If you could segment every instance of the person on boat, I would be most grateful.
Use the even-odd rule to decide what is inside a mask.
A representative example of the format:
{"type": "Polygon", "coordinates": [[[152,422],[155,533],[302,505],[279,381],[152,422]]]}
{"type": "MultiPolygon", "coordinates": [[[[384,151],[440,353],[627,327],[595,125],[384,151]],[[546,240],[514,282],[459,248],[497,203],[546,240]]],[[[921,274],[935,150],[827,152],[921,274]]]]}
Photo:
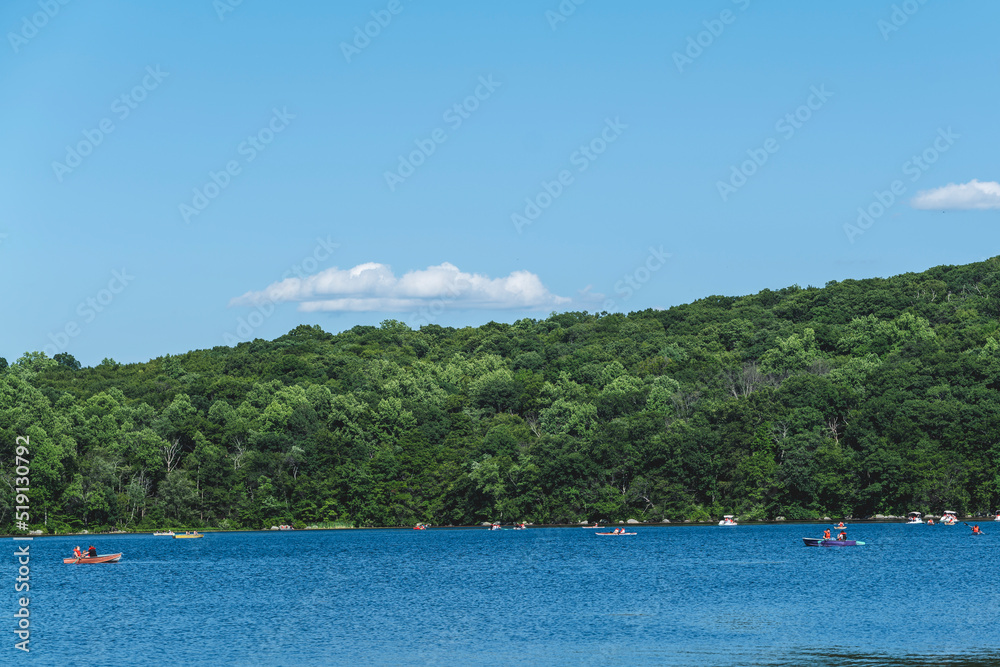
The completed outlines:
{"type": "Polygon", "coordinates": [[[87,554],[90,558],[94,558],[98,556],[97,551],[95,547],[91,545],[88,549],[88,554],[87,554]]]}
{"type": "Polygon", "coordinates": [[[842,531],[838,534],[837,539],[839,541],[845,541],[847,538],[846,531],[842,531]]]}
{"type": "Polygon", "coordinates": [[[73,551],[75,556],[78,558],[82,558],[86,555],[81,551],[79,546],[75,546],[73,551]]]}
{"type": "Polygon", "coordinates": [[[845,528],[845,524],[841,521],[838,525],[837,527],[842,529],[845,528]]]}
{"type": "Polygon", "coordinates": [[[824,539],[830,539],[831,537],[831,531],[828,529],[827,528],[824,532],[824,539]]]}
{"type": "Polygon", "coordinates": [[[978,525],[974,525],[972,528],[972,533],[975,534],[979,534],[981,533],[980,529],[978,525]]]}

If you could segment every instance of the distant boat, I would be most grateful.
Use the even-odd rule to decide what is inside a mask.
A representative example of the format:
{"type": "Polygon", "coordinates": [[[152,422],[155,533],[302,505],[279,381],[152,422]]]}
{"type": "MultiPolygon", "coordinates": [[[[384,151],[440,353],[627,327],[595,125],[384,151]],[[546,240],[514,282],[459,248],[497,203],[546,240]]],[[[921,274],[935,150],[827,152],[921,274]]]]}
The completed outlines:
{"type": "Polygon", "coordinates": [[[167,531],[165,532],[155,532],[154,531],[153,536],[173,536],[176,534],[172,531],[167,531]]]}
{"type": "Polygon", "coordinates": [[[954,525],[958,523],[958,520],[955,512],[950,510],[946,510],[940,520],[940,523],[947,525],[954,525]]]}
{"type": "Polygon", "coordinates": [[[733,515],[725,515],[723,519],[719,522],[718,526],[734,526],[738,525],[736,520],[733,515]]]}
{"type": "Polygon", "coordinates": [[[846,540],[839,540],[819,538],[802,538],[806,546],[821,547],[840,547],[849,546],[864,545],[864,541],[846,540]]]}
{"type": "Polygon", "coordinates": [[[614,535],[619,536],[632,535],[636,535],[636,532],[599,532],[594,535],[614,535]]]}
{"type": "Polygon", "coordinates": [[[194,533],[175,534],[174,537],[176,539],[186,539],[201,538],[205,536],[196,532],[194,533]]]}
{"type": "Polygon", "coordinates": [[[425,530],[429,527],[425,524],[421,523],[417,523],[413,528],[415,530],[425,530]]]}
{"type": "Polygon", "coordinates": [[[119,561],[123,555],[121,552],[116,554],[109,554],[92,557],[87,556],[78,558],[79,557],[64,558],[63,562],[66,564],[85,564],[108,563],[114,563],[119,561]]]}
{"type": "Polygon", "coordinates": [[[997,511],[995,516],[994,521],[1000,521],[1000,511],[997,511]]]}
{"type": "Polygon", "coordinates": [[[911,525],[923,524],[923,521],[921,519],[921,512],[910,512],[907,516],[906,524],[911,525]]]}

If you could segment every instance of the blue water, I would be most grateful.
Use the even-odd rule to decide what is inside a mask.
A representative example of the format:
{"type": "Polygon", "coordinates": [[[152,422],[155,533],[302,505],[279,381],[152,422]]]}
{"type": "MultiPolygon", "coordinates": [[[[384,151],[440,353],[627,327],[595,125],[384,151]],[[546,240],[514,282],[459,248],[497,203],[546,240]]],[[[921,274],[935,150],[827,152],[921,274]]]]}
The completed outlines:
{"type": "MultiPolygon", "coordinates": [[[[36,538],[31,544],[31,653],[14,650],[14,633],[4,631],[0,660],[6,664],[85,665],[326,665],[330,664],[467,665],[591,664],[596,665],[1000,665],[999,525],[983,523],[987,535],[975,538],[965,526],[856,525],[848,535],[868,544],[853,548],[807,548],[799,538],[820,535],[816,525],[636,527],[636,537],[601,537],[579,527],[490,532],[482,529],[356,530],[210,534],[196,541],[142,535],[36,538]],[[119,564],[63,565],[61,558],[93,543],[100,553],[125,552],[119,564]]],[[[12,613],[16,606],[14,542],[5,538],[3,602],[12,613]]]]}

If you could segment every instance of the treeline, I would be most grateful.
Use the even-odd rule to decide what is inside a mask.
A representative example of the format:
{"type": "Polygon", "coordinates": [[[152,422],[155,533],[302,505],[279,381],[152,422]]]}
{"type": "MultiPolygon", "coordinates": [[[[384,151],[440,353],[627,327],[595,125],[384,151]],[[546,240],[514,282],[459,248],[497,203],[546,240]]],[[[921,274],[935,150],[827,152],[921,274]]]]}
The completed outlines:
{"type": "Polygon", "coordinates": [[[332,335],[317,327],[299,326],[285,336],[124,365],[109,360],[85,369],[69,354],[27,353],[10,365],[0,358],[0,453],[5,463],[0,474],[0,525],[13,529],[16,504],[15,440],[29,435],[31,524],[42,530],[185,527],[258,528],[276,524],[439,525],[488,521],[575,522],[581,520],[709,520],[728,512],[746,519],[902,514],[908,511],[986,513],[1000,506],[1000,262],[996,259],[884,279],[832,282],[821,288],[792,287],[743,297],[714,296],[668,310],[618,314],[561,313],[544,319],[457,329],[430,325],[414,331],[396,320],[332,335]]]}

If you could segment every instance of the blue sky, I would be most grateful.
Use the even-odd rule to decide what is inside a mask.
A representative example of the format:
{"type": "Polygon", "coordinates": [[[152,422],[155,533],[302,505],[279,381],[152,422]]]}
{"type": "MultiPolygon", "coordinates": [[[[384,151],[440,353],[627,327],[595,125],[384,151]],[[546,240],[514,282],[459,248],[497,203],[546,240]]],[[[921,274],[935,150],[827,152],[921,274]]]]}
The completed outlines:
{"type": "Polygon", "coordinates": [[[69,352],[89,366],[108,356],[122,363],[282,334],[302,322],[334,332],[387,319],[456,326],[547,316],[552,310],[629,311],[673,306],[712,294],[740,295],[771,288],[902,273],[992,257],[1000,197],[997,164],[1000,57],[995,46],[996,3],[928,1],[767,4],[753,0],[677,3],[572,1],[440,3],[406,1],[269,3],[231,0],[139,3],[103,1],[11,0],[0,6],[0,83],[4,92],[0,161],[0,355],[12,362],[26,351],[69,352]]]}

